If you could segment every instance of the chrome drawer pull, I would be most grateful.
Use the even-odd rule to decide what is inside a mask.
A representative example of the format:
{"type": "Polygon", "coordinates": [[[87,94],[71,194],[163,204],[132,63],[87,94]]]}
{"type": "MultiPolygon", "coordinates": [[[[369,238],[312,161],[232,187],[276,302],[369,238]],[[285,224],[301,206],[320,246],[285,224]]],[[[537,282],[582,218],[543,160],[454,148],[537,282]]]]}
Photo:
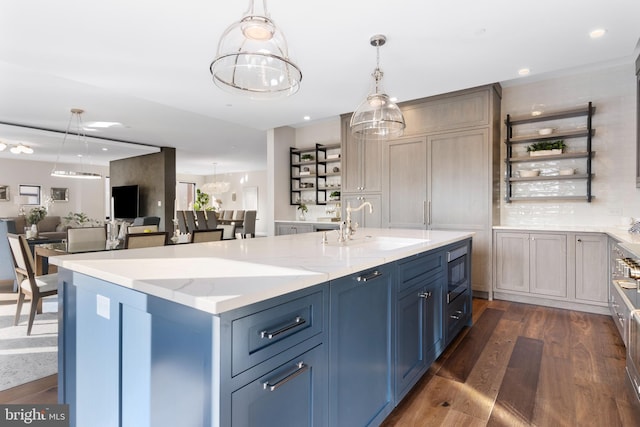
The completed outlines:
{"type": "Polygon", "coordinates": [[[461,319],[460,318],[463,313],[462,311],[458,310],[455,313],[455,314],[450,315],[450,319],[451,318],[455,320],[461,319]]]}
{"type": "Polygon", "coordinates": [[[423,292],[418,294],[419,298],[429,299],[432,295],[432,293],[430,292],[423,292]]]}
{"type": "Polygon", "coordinates": [[[365,276],[358,276],[356,279],[356,281],[361,282],[366,282],[370,280],[372,280],[381,276],[382,276],[382,273],[377,270],[376,270],[371,273],[365,276]]]}
{"type": "Polygon", "coordinates": [[[299,316],[294,319],[294,322],[281,328],[275,331],[271,332],[265,330],[260,333],[260,337],[263,338],[272,339],[278,335],[283,333],[291,329],[299,326],[306,323],[305,319],[299,316]]]}
{"type": "Polygon", "coordinates": [[[289,381],[293,379],[299,375],[305,372],[309,369],[309,366],[304,364],[301,360],[301,362],[296,363],[296,370],[284,378],[271,385],[269,381],[263,382],[263,390],[274,391],[289,381]]]}

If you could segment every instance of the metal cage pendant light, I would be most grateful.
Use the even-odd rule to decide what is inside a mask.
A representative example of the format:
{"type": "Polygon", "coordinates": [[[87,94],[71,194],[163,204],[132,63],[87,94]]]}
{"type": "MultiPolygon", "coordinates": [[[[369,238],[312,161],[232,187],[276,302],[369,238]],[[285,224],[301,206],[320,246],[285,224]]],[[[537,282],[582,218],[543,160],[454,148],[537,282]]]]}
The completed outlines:
{"type": "Polygon", "coordinates": [[[254,0],[250,0],[249,8],[245,13],[240,21],[234,23],[225,30],[219,42],[216,55],[210,66],[210,70],[214,83],[223,90],[233,93],[246,95],[255,99],[269,99],[285,97],[294,94],[299,90],[302,77],[301,70],[289,59],[287,42],[283,34],[270,18],[266,6],[266,0],[262,1],[263,11],[257,11],[254,5],[254,0]]]}
{"type": "Polygon", "coordinates": [[[57,177],[84,179],[99,179],[103,178],[100,174],[84,171],[84,159],[82,162],[80,171],[64,170],[58,170],[58,163],[60,159],[60,154],[63,150],[71,129],[71,125],[75,117],[77,128],[76,136],[84,143],[85,152],[88,157],[89,151],[88,144],[82,123],[81,114],[85,111],[77,108],[71,108],[71,114],[63,140],[61,147],[58,152],[57,158],[50,176],[57,177]]]}
{"type": "Polygon", "coordinates": [[[380,85],[383,75],[379,65],[379,47],[386,43],[386,37],[383,35],[373,35],[370,40],[370,44],[376,48],[377,54],[377,65],[372,75],[375,82],[375,92],[367,97],[358,107],[351,117],[350,125],[352,134],[365,139],[369,138],[384,139],[401,136],[406,126],[402,112],[396,104],[386,94],[381,91],[380,85]]]}

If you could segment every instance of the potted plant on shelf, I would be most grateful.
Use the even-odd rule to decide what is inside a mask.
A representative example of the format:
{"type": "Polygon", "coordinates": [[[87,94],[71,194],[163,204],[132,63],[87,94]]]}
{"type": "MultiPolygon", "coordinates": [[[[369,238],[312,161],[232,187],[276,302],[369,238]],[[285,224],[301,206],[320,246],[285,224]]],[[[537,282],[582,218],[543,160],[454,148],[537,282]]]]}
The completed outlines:
{"type": "Polygon", "coordinates": [[[299,215],[299,219],[303,222],[306,218],[306,213],[308,212],[308,208],[305,203],[301,203],[296,209],[300,211],[299,215]]]}
{"type": "Polygon", "coordinates": [[[554,155],[561,154],[566,146],[563,140],[556,140],[552,141],[543,141],[535,143],[527,147],[527,152],[528,150],[530,156],[537,156],[554,155]]]}
{"type": "Polygon", "coordinates": [[[302,162],[309,162],[314,160],[314,156],[310,154],[302,154],[300,158],[302,162]]]}
{"type": "Polygon", "coordinates": [[[340,195],[341,195],[340,191],[332,191],[330,194],[330,200],[335,201],[341,200],[340,199],[340,195]]]}

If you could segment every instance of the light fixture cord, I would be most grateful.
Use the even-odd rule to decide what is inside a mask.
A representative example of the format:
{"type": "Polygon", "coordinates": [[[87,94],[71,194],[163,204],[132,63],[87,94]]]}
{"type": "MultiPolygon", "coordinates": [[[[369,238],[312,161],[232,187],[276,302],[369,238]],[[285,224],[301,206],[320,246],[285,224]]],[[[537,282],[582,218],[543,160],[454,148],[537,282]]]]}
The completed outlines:
{"type": "Polygon", "coordinates": [[[380,43],[377,39],[375,42],[376,48],[376,68],[372,74],[374,78],[375,82],[375,93],[378,94],[379,92],[379,83],[383,75],[383,73],[380,69],[379,62],[380,64],[380,55],[379,51],[380,43]]]}
{"type": "Polygon", "coordinates": [[[69,117],[68,123],[62,143],[60,148],[58,151],[56,159],[54,166],[53,171],[57,170],[57,166],[60,158],[60,155],[63,150],[64,149],[67,138],[70,131],[71,124],[74,117],[75,113],[72,112],[72,113],[69,117]]]}

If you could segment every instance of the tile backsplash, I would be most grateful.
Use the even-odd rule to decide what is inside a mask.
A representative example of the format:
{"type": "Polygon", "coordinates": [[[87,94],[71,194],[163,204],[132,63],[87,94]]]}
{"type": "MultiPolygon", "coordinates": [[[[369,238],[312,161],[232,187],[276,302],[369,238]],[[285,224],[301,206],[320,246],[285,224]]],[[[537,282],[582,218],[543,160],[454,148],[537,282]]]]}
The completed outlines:
{"type": "MultiPolygon", "coordinates": [[[[592,124],[596,131],[592,141],[592,149],[596,152],[592,164],[593,173],[592,194],[596,197],[591,203],[566,201],[521,201],[504,203],[506,184],[501,181],[501,225],[592,225],[615,226],[628,225],[629,217],[640,217],[640,189],[636,189],[636,79],[634,65],[630,63],[609,68],[589,71],[529,82],[519,80],[503,84],[502,111],[503,120],[507,114],[516,115],[529,114],[534,104],[543,104],[546,111],[550,111],[585,106],[591,101],[596,108],[592,124]]],[[[557,181],[557,187],[539,188],[539,183],[521,183],[513,189],[520,194],[541,195],[556,191],[565,194],[584,194],[585,181],[557,181]]],[[[544,168],[575,167],[580,174],[586,162],[562,160],[562,165],[547,163],[543,165],[526,164],[526,168],[544,168]]],[[[506,146],[501,142],[501,159],[505,158],[506,146]]],[[[506,177],[505,163],[501,161],[501,176],[506,177]]],[[[505,139],[506,127],[503,122],[501,140],[505,139]]]]}

